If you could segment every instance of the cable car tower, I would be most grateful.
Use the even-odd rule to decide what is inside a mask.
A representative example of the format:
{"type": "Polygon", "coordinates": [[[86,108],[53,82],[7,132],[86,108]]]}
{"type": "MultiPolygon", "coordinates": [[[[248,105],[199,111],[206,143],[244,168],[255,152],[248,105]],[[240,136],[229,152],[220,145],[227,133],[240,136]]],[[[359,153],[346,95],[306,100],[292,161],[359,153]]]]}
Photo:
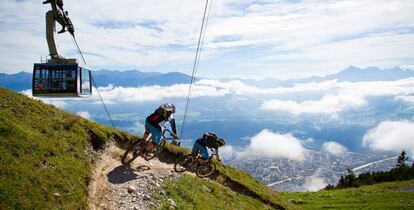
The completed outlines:
{"type": "Polygon", "coordinates": [[[91,95],[92,93],[91,71],[79,66],[77,60],[74,58],[65,58],[58,54],[54,36],[55,24],[57,21],[62,27],[58,34],[69,32],[77,45],[74,33],[74,28],[72,23],[68,16],[68,12],[63,9],[63,0],[47,0],[42,3],[45,4],[50,4],[52,8],[46,14],[46,35],[50,56],[46,63],[34,63],[33,73],[32,90],[33,96],[58,97],[73,97],[91,95]]]}

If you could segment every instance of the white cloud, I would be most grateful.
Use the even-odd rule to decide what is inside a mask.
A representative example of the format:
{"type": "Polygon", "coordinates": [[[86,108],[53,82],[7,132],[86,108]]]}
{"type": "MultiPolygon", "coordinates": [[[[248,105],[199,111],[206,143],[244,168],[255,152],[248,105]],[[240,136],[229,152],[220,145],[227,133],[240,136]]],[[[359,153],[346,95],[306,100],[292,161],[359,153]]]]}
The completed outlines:
{"type": "Polygon", "coordinates": [[[307,83],[295,84],[294,86],[290,87],[263,88],[259,88],[249,85],[248,85],[243,82],[239,80],[233,80],[224,82],[217,80],[210,79],[201,80],[197,82],[196,81],[196,85],[211,87],[228,91],[229,92],[241,95],[258,94],[283,94],[305,92],[330,91],[335,89],[337,84],[335,80],[319,82],[320,83],[307,83]]]}
{"type": "Polygon", "coordinates": [[[401,95],[403,96],[399,96],[395,97],[396,100],[400,100],[410,104],[413,104],[414,106],[414,95],[401,95]]]}
{"type": "Polygon", "coordinates": [[[330,141],[328,142],[324,142],[322,146],[322,150],[327,152],[333,155],[341,155],[348,151],[348,149],[342,145],[336,142],[330,141]]]}
{"type": "Polygon", "coordinates": [[[141,123],[138,121],[137,121],[133,123],[133,128],[130,129],[136,131],[133,133],[142,133],[142,135],[145,131],[145,125],[141,123]]]}
{"type": "Polygon", "coordinates": [[[31,88],[30,89],[19,92],[31,98],[39,100],[43,102],[44,103],[55,106],[56,108],[60,108],[61,109],[65,108],[67,104],[64,99],[58,98],[41,98],[33,97],[31,88]]]}
{"type": "Polygon", "coordinates": [[[75,114],[83,118],[90,120],[91,118],[91,116],[89,112],[87,111],[79,111],[75,114]]]}
{"type": "Polygon", "coordinates": [[[304,184],[304,187],[305,191],[311,191],[311,192],[320,190],[327,186],[328,183],[327,183],[323,177],[321,177],[321,173],[320,170],[317,170],[313,175],[307,178],[304,184]]]}
{"type": "MultiPolygon", "coordinates": [[[[188,84],[176,84],[168,87],[156,86],[130,87],[115,87],[111,86],[100,88],[99,89],[102,95],[105,100],[114,101],[134,102],[145,101],[152,101],[159,100],[164,98],[181,97],[187,97],[189,86],[188,84]]],[[[219,88],[210,86],[200,85],[193,85],[192,93],[192,97],[213,96],[223,96],[229,93],[229,90],[219,88]]]]}
{"type": "Polygon", "coordinates": [[[299,161],[303,160],[306,153],[305,149],[302,145],[301,141],[290,134],[283,134],[275,133],[266,129],[256,135],[252,137],[249,145],[243,153],[245,155],[252,157],[275,158],[284,158],[299,161]]]}
{"type": "Polygon", "coordinates": [[[64,108],[68,105],[67,104],[66,102],[59,99],[45,99],[41,98],[43,99],[39,99],[43,102],[47,104],[49,104],[55,106],[57,108],[63,109],[64,108]]]}
{"type": "Polygon", "coordinates": [[[234,147],[230,145],[226,145],[226,146],[220,148],[219,154],[220,152],[220,157],[225,161],[227,161],[232,160],[236,158],[240,151],[237,151],[234,147]]]}
{"type": "MultiPolygon", "coordinates": [[[[410,100],[410,95],[414,94],[414,78],[408,78],[395,81],[354,82],[335,82],[316,84],[311,85],[313,91],[318,91],[326,93],[321,99],[317,100],[294,101],[290,100],[271,99],[262,103],[261,109],[277,111],[285,111],[294,114],[337,114],[340,112],[350,109],[355,109],[363,107],[367,105],[367,97],[372,96],[396,96],[396,100],[410,100]],[[336,94],[331,94],[336,92],[336,94]]],[[[296,85],[293,89],[301,90],[306,90],[306,88],[297,88],[301,86],[305,87],[310,85],[308,84],[302,84],[300,85],[296,85]]]]}
{"type": "Polygon", "coordinates": [[[370,130],[364,135],[362,144],[363,146],[375,151],[383,151],[390,152],[399,153],[404,150],[412,157],[414,157],[414,121],[383,121],[374,128],[370,130]]]}
{"type": "Polygon", "coordinates": [[[366,105],[368,103],[361,96],[347,95],[343,94],[333,95],[326,95],[321,99],[316,101],[312,100],[309,101],[297,102],[289,100],[288,101],[282,100],[277,100],[277,99],[266,101],[261,105],[261,109],[268,110],[286,111],[295,114],[302,114],[306,113],[315,114],[334,114],[343,110],[361,107],[366,105]]]}

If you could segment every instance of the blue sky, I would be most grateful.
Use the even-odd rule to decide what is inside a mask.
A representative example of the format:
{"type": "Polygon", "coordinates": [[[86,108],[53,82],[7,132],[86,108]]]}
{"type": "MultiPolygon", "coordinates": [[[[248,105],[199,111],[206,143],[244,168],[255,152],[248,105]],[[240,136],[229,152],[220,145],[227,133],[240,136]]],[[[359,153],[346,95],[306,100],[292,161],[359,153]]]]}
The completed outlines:
{"type": "MultiPolygon", "coordinates": [[[[375,66],[386,68],[397,66],[414,69],[414,0],[375,0],[355,1],[351,0],[335,1],[306,0],[302,1],[264,0],[257,1],[247,0],[213,0],[213,2],[198,73],[205,76],[263,77],[269,76],[282,78],[315,75],[323,75],[339,71],[351,65],[362,67],[375,66]]],[[[165,72],[176,71],[187,73],[191,72],[204,4],[204,1],[182,0],[172,0],[155,2],[147,0],[143,1],[127,0],[114,1],[110,0],[68,1],[63,2],[75,27],[77,40],[85,54],[89,67],[94,70],[105,69],[155,71],[165,72]]],[[[0,72],[11,73],[21,71],[31,71],[33,62],[37,62],[48,53],[44,32],[44,14],[50,6],[42,5],[40,1],[27,1],[1,0],[0,5],[0,72]]],[[[60,53],[66,57],[78,56],[68,34],[56,36],[60,53]]]]}

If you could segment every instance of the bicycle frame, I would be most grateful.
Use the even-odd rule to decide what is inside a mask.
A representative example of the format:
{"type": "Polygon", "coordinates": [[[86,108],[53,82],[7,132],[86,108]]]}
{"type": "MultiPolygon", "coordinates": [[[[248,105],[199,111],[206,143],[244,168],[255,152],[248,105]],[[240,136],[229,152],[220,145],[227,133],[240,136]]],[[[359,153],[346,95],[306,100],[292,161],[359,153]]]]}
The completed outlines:
{"type": "Polygon", "coordinates": [[[210,147],[210,151],[212,151],[212,153],[207,160],[210,161],[212,160],[214,156],[217,156],[216,151],[211,148],[210,147]]]}
{"type": "MultiPolygon", "coordinates": [[[[163,129],[161,137],[161,141],[166,140],[164,141],[172,140],[176,140],[179,138],[176,138],[173,132],[165,126],[163,126],[163,129]],[[166,133],[169,133],[171,137],[165,137],[166,133]]],[[[147,139],[143,139],[146,141],[151,142],[152,136],[151,132],[150,134],[149,134],[147,139]]]]}
{"type": "Polygon", "coordinates": [[[195,158],[190,154],[185,155],[178,159],[177,160],[174,166],[174,170],[177,172],[182,172],[186,171],[195,172],[197,176],[203,178],[208,176],[212,174],[216,168],[216,167],[213,161],[212,161],[214,156],[217,155],[214,150],[210,148],[210,149],[213,153],[210,155],[206,161],[200,161],[202,157],[198,154],[195,158]]]}
{"type": "MultiPolygon", "coordinates": [[[[216,156],[218,155],[214,152],[216,151],[211,148],[209,148],[212,153],[206,160],[208,163],[208,161],[212,161],[214,156],[216,156]]],[[[193,163],[198,159],[202,158],[200,154],[199,153],[193,161],[193,163]]]]}

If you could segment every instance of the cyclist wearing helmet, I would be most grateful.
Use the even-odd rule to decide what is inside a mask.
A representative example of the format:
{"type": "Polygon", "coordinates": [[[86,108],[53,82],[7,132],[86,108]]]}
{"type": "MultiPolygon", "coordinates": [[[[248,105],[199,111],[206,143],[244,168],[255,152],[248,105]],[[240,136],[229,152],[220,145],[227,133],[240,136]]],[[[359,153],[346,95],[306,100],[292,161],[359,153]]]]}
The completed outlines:
{"type": "Polygon", "coordinates": [[[193,146],[192,153],[190,154],[194,157],[195,157],[200,153],[203,159],[203,160],[207,160],[209,156],[207,149],[207,148],[211,148],[215,149],[215,153],[218,161],[221,161],[218,151],[218,148],[225,145],[225,142],[223,138],[219,138],[215,133],[211,132],[210,132],[208,133],[203,134],[202,138],[197,139],[193,146]]]}
{"type": "Polygon", "coordinates": [[[176,109],[174,105],[173,104],[169,104],[168,103],[162,105],[150,115],[146,118],[145,125],[145,132],[143,138],[145,141],[151,133],[152,137],[152,142],[146,145],[145,148],[147,151],[153,149],[155,143],[157,145],[160,144],[160,143],[162,135],[162,129],[164,129],[164,123],[169,122],[171,126],[172,130],[172,131],[177,139],[179,138],[177,133],[175,121],[173,114],[175,113],[176,109]]]}

